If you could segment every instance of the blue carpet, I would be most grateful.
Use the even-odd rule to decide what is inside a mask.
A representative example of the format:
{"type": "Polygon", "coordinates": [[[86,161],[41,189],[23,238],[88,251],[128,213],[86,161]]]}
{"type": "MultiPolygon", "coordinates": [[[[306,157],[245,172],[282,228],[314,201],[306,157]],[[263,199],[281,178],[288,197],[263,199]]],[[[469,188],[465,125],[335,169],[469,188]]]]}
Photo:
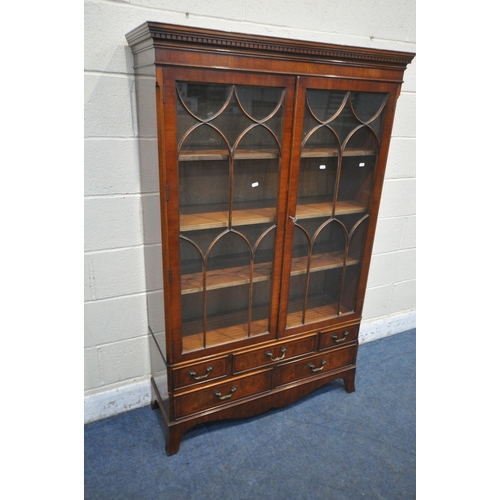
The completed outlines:
{"type": "Polygon", "coordinates": [[[164,431],[160,412],[144,407],[85,426],[85,499],[92,500],[199,500],[354,500],[365,499],[410,500],[416,498],[416,435],[416,381],[416,329],[359,346],[355,392],[348,395],[342,382],[332,382],[286,408],[271,411],[254,418],[211,423],[192,430],[184,435],[178,454],[167,457],[164,448],[164,431]]]}

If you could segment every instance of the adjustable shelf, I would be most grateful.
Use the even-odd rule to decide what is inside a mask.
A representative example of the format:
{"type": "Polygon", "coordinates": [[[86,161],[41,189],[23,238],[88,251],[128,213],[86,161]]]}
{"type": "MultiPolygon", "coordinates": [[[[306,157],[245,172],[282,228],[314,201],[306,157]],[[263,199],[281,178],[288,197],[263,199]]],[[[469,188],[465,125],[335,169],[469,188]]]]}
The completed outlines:
{"type": "MultiPolygon", "coordinates": [[[[334,157],[338,157],[339,153],[337,149],[335,149],[324,147],[304,147],[301,152],[301,158],[311,158],[334,157]]],[[[359,148],[357,149],[347,149],[343,151],[342,156],[346,157],[365,156],[376,156],[376,150],[370,150],[359,148]]]]}
{"type": "MultiPolygon", "coordinates": [[[[217,161],[229,159],[230,155],[229,150],[215,149],[195,149],[193,150],[183,150],[179,155],[179,161],[217,161]]],[[[234,155],[234,160],[240,160],[271,159],[278,158],[280,153],[276,150],[268,149],[237,149],[234,155]]]]}
{"type": "MultiPolygon", "coordinates": [[[[249,275],[250,265],[239,266],[206,272],[206,291],[248,284],[252,281],[254,283],[271,280],[272,262],[265,262],[254,265],[252,280],[249,275]]],[[[343,267],[344,263],[344,254],[341,252],[332,252],[330,253],[316,254],[312,256],[309,271],[316,272],[343,267]]],[[[181,280],[181,295],[203,292],[203,272],[182,275],[181,280]]],[[[295,276],[307,273],[308,257],[297,257],[292,260],[291,276],[295,276]]],[[[354,259],[346,259],[346,265],[350,266],[358,264],[360,260],[354,259]]]]}
{"type": "Polygon", "coordinates": [[[254,336],[262,335],[267,331],[269,319],[269,309],[266,305],[262,307],[254,307],[252,311],[252,319],[249,323],[249,318],[247,310],[233,312],[229,314],[220,314],[215,318],[207,318],[207,330],[205,336],[203,335],[204,325],[203,319],[183,323],[182,327],[183,341],[183,350],[187,352],[209,346],[218,345],[232,342],[254,336]]]}
{"type": "MultiPolygon", "coordinates": [[[[203,211],[200,205],[200,212],[191,214],[183,214],[179,216],[180,220],[180,232],[184,232],[218,228],[224,228],[229,227],[229,211],[203,211]]],[[[232,210],[232,226],[241,226],[268,223],[274,223],[276,210],[275,207],[261,207],[256,202],[255,208],[240,210],[232,210]]]]}
{"type": "MultiPolygon", "coordinates": [[[[296,217],[299,219],[306,219],[324,217],[331,217],[332,213],[332,202],[324,202],[320,203],[309,203],[301,205],[297,203],[296,210],[296,217]]],[[[345,215],[365,212],[367,208],[363,205],[355,202],[337,201],[335,205],[335,215],[345,215]]]]}
{"type": "Polygon", "coordinates": [[[332,303],[332,298],[326,295],[321,295],[314,297],[310,297],[307,302],[307,309],[305,313],[305,323],[302,323],[304,302],[303,300],[297,300],[289,301],[289,305],[287,317],[287,327],[299,326],[303,324],[309,324],[324,320],[329,318],[333,318],[351,311],[341,306],[339,312],[339,307],[337,303],[332,303]]]}
{"type": "MultiPolygon", "coordinates": [[[[203,211],[200,205],[200,212],[189,214],[182,214],[179,216],[180,222],[180,232],[196,231],[201,230],[217,228],[225,228],[229,227],[229,211],[203,211]]],[[[232,215],[232,226],[240,226],[269,223],[274,223],[276,211],[274,207],[260,208],[256,207],[252,209],[237,210],[233,210],[232,215]]],[[[296,217],[299,219],[304,219],[324,217],[330,217],[332,210],[332,202],[322,202],[320,203],[309,203],[302,205],[297,205],[296,210],[296,217]]],[[[365,212],[367,208],[363,205],[355,202],[345,201],[337,201],[335,209],[335,215],[345,215],[365,212]]]]}
{"type": "MultiPolygon", "coordinates": [[[[217,161],[229,159],[230,155],[229,150],[217,149],[194,149],[192,150],[182,150],[179,156],[179,161],[217,161]]],[[[234,154],[234,160],[241,160],[274,159],[279,157],[279,151],[270,149],[237,149],[234,154]]],[[[301,158],[339,157],[339,150],[326,147],[322,147],[312,148],[308,147],[302,149],[301,158]]],[[[377,152],[374,150],[360,149],[347,149],[343,151],[342,155],[351,157],[356,156],[374,156],[377,152]]]]}

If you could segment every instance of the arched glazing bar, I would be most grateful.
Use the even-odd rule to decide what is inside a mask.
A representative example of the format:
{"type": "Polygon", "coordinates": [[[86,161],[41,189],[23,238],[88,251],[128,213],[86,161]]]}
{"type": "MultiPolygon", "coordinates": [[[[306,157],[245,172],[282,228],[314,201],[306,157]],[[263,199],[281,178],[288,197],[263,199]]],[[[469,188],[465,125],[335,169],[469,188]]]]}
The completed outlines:
{"type": "MultiPolygon", "coordinates": [[[[246,109],[245,105],[242,103],[242,99],[240,97],[241,90],[236,86],[235,91],[236,102],[237,101],[240,108],[247,118],[254,122],[258,124],[264,124],[270,121],[274,117],[275,117],[280,110],[283,104],[285,98],[286,92],[284,88],[281,92],[281,95],[277,104],[273,110],[267,115],[260,119],[255,117],[250,113],[246,109]]],[[[276,136],[277,143],[280,142],[276,136]]]]}
{"type": "Polygon", "coordinates": [[[381,132],[380,127],[382,123],[383,116],[389,96],[388,94],[362,93],[352,93],[349,101],[349,105],[352,113],[360,123],[370,126],[379,140],[380,140],[381,132]],[[367,99],[371,99],[372,102],[367,102],[367,99]],[[364,101],[359,103],[356,101],[364,101]],[[379,130],[375,130],[376,126],[379,130]]]}
{"type": "MultiPolygon", "coordinates": [[[[305,272],[305,282],[303,294],[303,300],[301,316],[301,324],[304,324],[305,320],[305,316],[307,305],[308,294],[309,284],[309,278],[311,257],[312,251],[312,243],[310,235],[309,236],[308,231],[294,220],[294,230],[299,229],[303,234],[306,238],[308,246],[307,252],[305,272]]],[[[291,283],[292,286],[292,280],[291,283]]]]}
{"type": "Polygon", "coordinates": [[[325,95],[327,95],[326,92],[328,92],[328,99],[325,106],[322,110],[327,118],[323,120],[318,117],[318,112],[314,111],[313,107],[310,102],[311,95],[308,91],[306,94],[306,104],[307,108],[315,120],[321,125],[325,125],[333,121],[341,114],[349,99],[350,92],[346,92],[338,108],[334,111],[332,115],[328,117],[328,110],[330,106],[332,93],[327,91],[319,91],[325,95]]]}
{"type": "MultiPolygon", "coordinates": [[[[178,86],[177,85],[176,90],[178,101],[182,106],[185,111],[195,120],[201,124],[208,123],[213,121],[221,115],[228,107],[231,101],[234,94],[234,85],[229,86],[220,86],[228,89],[227,97],[218,110],[214,112],[210,112],[210,115],[207,114],[207,118],[204,118],[195,113],[186,103],[182,96],[178,86]]],[[[179,144],[183,143],[182,138],[179,140],[179,144]]]]}

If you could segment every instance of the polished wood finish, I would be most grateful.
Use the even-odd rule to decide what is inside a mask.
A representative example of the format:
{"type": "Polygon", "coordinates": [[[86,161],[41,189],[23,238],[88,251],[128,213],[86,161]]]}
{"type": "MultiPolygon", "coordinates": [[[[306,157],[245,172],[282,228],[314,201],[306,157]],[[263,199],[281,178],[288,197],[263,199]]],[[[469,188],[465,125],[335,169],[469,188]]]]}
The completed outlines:
{"type": "Polygon", "coordinates": [[[152,329],[153,407],[159,407],[167,427],[167,455],[177,454],[183,434],[194,426],[218,419],[247,417],[290,404],[323,385],[340,378],[349,392],[354,391],[359,329],[393,120],[404,71],[415,54],[249,35],[147,22],[126,35],[133,54],[138,90],[139,137],[157,138],[163,269],[150,269],[147,275],[162,272],[164,304],[164,345],[158,345],[163,332],[152,329]]]}
{"type": "Polygon", "coordinates": [[[249,375],[238,377],[233,377],[230,381],[222,383],[218,383],[208,387],[204,387],[188,392],[174,394],[174,419],[178,419],[195,414],[204,410],[211,410],[225,404],[231,404],[238,400],[250,397],[271,390],[271,370],[255,372],[249,375]]]}
{"type": "Polygon", "coordinates": [[[322,351],[322,350],[337,347],[341,344],[344,344],[352,341],[357,340],[359,332],[359,324],[349,327],[344,327],[344,328],[327,331],[321,331],[319,334],[319,350],[322,351]]]}
{"type": "Polygon", "coordinates": [[[283,364],[277,368],[277,386],[287,384],[322,373],[322,374],[337,369],[344,369],[355,366],[355,361],[357,349],[357,344],[352,344],[330,352],[293,361],[283,364]]]}
{"type": "Polygon", "coordinates": [[[195,363],[188,365],[174,367],[172,371],[173,385],[175,389],[180,389],[189,386],[216,380],[225,377],[229,374],[228,365],[228,355],[220,358],[215,358],[208,361],[204,361],[200,363],[195,363]]]}
{"type": "Polygon", "coordinates": [[[265,346],[238,353],[233,356],[233,373],[235,374],[244,372],[249,370],[268,365],[274,365],[278,362],[291,359],[314,352],[316,339],[316,335],[309,335],[297,340],[289,340],[285,342],[278,343],[274,343],[270,346],[265,346]]]}

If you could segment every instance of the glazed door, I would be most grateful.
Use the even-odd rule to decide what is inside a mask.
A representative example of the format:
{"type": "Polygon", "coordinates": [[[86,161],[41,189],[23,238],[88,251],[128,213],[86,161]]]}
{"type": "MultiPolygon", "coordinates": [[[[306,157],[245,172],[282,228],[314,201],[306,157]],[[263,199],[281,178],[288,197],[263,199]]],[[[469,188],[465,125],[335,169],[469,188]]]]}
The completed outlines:
{"type": "Polygon", "coordinates": [[[299,89],[297,103],[292,180],[290,188],[290,200],[288,213],[286,254],[291,256],[284,269],[284,298],[281,310],[280,332],[285,335],[318,325],[334,324],[336,318],[360,316],[362,301],[360,282],[367,277],[369,254],[365,244],[369,233],[373,235],[390,132],[391,112],[395,90],[393,86],[306,78],[299,89]],[[380,160],[382,149],[385,153],[382,164],[380,160]]]}
{"type": "Polygon", "coordinates": [[[169,260],[172,300],[177,305],[171,312],[172,337],[182,348],[180,355],[206,349],[208,354],[223,344],[244,345],[262,337],[277,337],[277,316],[281,275],[286,205],[286,190],[290,159],[290,138],[294,79],[209,71],[176,70],[164,72],[167,93],[171,98],[164,117],[176,126],[176,141],[168,145],[170,162],[167,161],[169,192],[168,210],[169,260]]]}

